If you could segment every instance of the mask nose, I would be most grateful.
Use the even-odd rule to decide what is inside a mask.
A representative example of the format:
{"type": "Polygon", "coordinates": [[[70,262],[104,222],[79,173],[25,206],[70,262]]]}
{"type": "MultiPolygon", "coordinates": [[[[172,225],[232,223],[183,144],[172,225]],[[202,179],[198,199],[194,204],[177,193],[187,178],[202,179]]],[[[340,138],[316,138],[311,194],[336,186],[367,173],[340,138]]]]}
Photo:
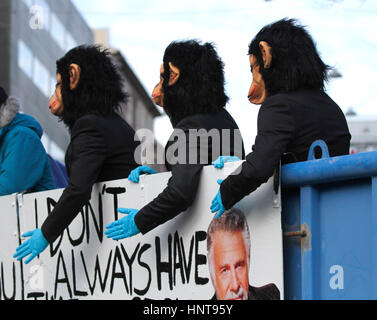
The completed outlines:
{"type": "Polygon", "coordinates": [[[161,83],[158,83],[154,88],[152,92],[152,96],[153,102],[157,105],[162,107],[162,95],[163,97],[162,91],[162,87],[161,83]]]}
{"type": "Polygon", "coordinates": [[[152,92],[152,98],[156,98],[157,97],[160,95],[160,86],[158,83],[154,88],[152,92]]]}

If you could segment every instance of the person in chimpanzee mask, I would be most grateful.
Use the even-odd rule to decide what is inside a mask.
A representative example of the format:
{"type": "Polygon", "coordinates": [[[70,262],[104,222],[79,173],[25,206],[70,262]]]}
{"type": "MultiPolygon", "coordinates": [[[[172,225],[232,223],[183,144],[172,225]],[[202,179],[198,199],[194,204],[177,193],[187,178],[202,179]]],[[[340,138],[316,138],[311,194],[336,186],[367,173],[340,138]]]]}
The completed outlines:
{"type": "MultiPolygon", "coordinates": [[[[166,167],[173,173],[165,189],[153,200],[139,210],[126,208],[118,211],[128,215],[108,225],[105,234],[110,238],[116,240],[133,236],[139,233],[146,233],[163,223],[173,218],[190,207],[195,198],[199,183],[201,171],[204,165],[209,165],[220,156],[244,158],[243,142],[237,125],[225,108],[228,99],[224,89],[224,79],[223,64],[211,42],[202,44],[195,40],[174,41],[166,48],[160,70],[160,80],[154,89],[152,95],[154,102],[164,108],[174,128],[173,133],[165,147],[166,167]],[[209,133],[206,139],[202,139],[197,143],[198,131],[209,133]]],[[[141,166],[132,172],[129,179],[134,182],[138,182],[141,173],[154,173],[148,166],[141,166]]]]}
{"type": "Polygon", "coordinates": [[[54,208],[40,228],[28,232],[23,235],[30,238],[17,248],[14,257],[20,260],[28,256],[26,264],[39,254],[63,232],[90,198],[93,184],[97,182],[126,178],[137,165],[133,154],[138,145],[134,140],[135,133],[128,123],[118,115],[120,104],[126,101],[127,95],[122,89],[122,81],[113,64],[107,50],[103,50],[96,46],[79,46],[71,50],[57,62],[57,78],[56,89],[50,100],[50,111],[61,119],[69,129],[71,138],[65,157],[69,183],[54,208]]]}
{"type": "Polygon", "coordinates": [[[325,141],[328,147],[330,156],[336,156],[348,154],[350,145],[350,134],[344,114],[337,104],[325,93],[324,86],[329,68],[321,59],[312,38],[304,28],[295,19],[282,19],[261,29],[249,45],[249,57],[250,67],[253,78],[249,92],[248,98],[251,103],[261,105],[258,115],[258,131],[252,150],[246,157],[246,161],[242,164],[238,174],[229,175],[224,181],[219,180],[220,188],[211,205],[211,210],[218,217],[227,209],[255,190],[272,176],[275,168],[279,165],[280,160],[284,163],[302,161],[307,160],[308,152],[312,143],[319,139],[325,141]]]}

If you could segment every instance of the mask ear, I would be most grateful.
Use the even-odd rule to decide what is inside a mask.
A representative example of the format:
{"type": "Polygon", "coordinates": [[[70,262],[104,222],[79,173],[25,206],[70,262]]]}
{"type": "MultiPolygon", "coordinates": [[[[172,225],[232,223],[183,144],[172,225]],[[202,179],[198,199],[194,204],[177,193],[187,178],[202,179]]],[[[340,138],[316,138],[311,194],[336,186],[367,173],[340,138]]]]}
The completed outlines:
{"type": "Polygon", "coordinates": [[[169,81],[168,85],[170,86],[175,84],[178,80],[180,75],[180,70],[170,62],[169,61],[170,74],[169,81]]]}
{"type": "Polygon", "coordinates": [[[264,64],[264,68],[267,69],[271,66],[272,57],[271,53],[271,49],[270,45],[266,42],[264,41],[260,41],[259,44],[259,48],[260,48],[264,64]]]}
{"type": "Polygon", "coordinates": [[[75,64],[71,64],[69,67],[70,83],[70,89],[73,90],[77,88],[80,79],[81,69],[79,65],[75,64]]]}

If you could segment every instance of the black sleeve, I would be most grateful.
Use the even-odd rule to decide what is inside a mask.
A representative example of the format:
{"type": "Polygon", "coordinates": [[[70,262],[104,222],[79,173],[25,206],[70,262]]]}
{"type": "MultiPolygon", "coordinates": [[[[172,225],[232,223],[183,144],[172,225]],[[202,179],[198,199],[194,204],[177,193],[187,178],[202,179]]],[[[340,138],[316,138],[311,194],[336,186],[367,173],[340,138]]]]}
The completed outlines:
{"type": "Polygon", "coordinates": [[[258,117],[258,130],[254,146],[253,151],[246,156],[246,160],[242,165],[240,174],[232,174],[227,177],[220,186],[222,201],[225,208],[229,209],[236,203],[259,187],[263,183],[267,181],[273,174],[274,169],[278,166],[281,157],[286,150],[289,143],[294,137],[295,128],[294,121],[288,106],[284,104],[272,103],[261,107],[258,117]]]}
{"type": "Polygon", "coordinates": [[[200,180],[200,174],[204,164],[196,164],[200,158],[207,150],[198,145],[190,143],[189,130],[183,130],[176,128],[169,140],[167,147],[166,160],[170,165],[172,175],[168,182],[167,187],[153,200],[141,209],[135,217],[135,222],[140,231],[144,234],[161,224],[173,218],[188,208],[193,203],[200,180]],[[195,159],[190,158],[195,156],[195,159]]]}
{"type": "Polygon", "coordinates": [[[89,201],[93,185],[96,181],[99,175],[102,166],[106,158],[107,149],[105,141],[102,134],[98,130],[93,122],[87,118],[80,118],[77,122],[72,130],[71,138],[72,160],[70,167],[69,183],[57,203],[50,215],[47,217],[42,226],[42,231],[46,239],[51,243],[57,238],[72,221],[85,204],[89,201]]]}
{"type": "Polygon", "coordinates": [[[172,167],[172,175],[168,182],[167,187],[153,200],[141,209],[135,217],[135,222],[140,231],[144,234],[161,224],[173,218],[188,208],[194,200],[199,183],[200,175],[203,165],[185,164],[177,164],[172,167]]]}

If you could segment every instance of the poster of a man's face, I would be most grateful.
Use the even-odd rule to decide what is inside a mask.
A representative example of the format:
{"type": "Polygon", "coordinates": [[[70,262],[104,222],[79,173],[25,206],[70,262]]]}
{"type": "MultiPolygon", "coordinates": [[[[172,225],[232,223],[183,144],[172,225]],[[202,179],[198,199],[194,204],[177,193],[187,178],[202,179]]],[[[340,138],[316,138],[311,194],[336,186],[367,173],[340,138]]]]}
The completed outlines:
{"type": "Polygon", "coordinates": [[[210,224],[207,233],[207,251],[210,276],[215,292],[213,299],[222,300],[271,300],[280,299],[280,293],[277,287],[273,284],[269,284],[262,287],[253,287],[249,283],[250,249],[251,246],[249,228],[245,216],[240,210],[234,208],[227,211],[218,219],[214,218],[210,224]]]}

